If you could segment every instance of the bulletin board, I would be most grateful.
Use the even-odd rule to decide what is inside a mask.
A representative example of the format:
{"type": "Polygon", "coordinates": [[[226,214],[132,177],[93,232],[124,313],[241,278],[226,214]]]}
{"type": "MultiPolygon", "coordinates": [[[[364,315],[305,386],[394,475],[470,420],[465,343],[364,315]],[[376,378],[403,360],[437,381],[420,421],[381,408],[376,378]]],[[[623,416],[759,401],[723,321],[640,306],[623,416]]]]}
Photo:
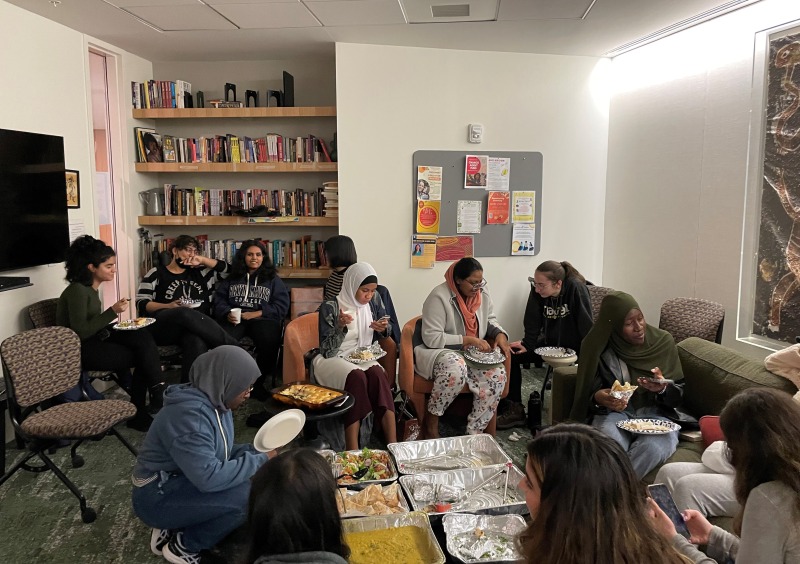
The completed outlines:
{"type": "Polygon", "coordinates": [[[457,236],[457,208],[459,200],[482,200],[482,219],[481,232],[473,234],[475,257],[510,256],[511,252],[513,225],[510,219],[508,224],[498,225],[486,225],[486,216],[488,191],[481,189],[468,189],[464,188],[466,159],[467,154],[484,156],[510,158],[510,192],[519,191],[528,191],[535,192],[535,207],[534,211],[535,225],[534,255],[539,253],[540,247],[542,223],[541,219],[543,155],[538,152],[522,152],[482,151],[478,148],[473,151],[444,151],[422,150],[413,153],[412,200],[415,205],[411,207],[412,223],[412,232],[416,234],[416,186],[418,166],[438,166],[442,168],[441,220],[438,236],[457,236]]]}

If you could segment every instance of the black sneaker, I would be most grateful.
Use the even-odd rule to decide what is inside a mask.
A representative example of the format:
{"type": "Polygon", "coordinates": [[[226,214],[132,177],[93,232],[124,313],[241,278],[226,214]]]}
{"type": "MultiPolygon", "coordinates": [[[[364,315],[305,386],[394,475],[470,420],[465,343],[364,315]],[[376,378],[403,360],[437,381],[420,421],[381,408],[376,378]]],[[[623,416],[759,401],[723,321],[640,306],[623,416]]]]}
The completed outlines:
{"type": "Polygon", "coordinates": [[[172,532],[167,529],[163,529],[153,528],[151,533],[150,544],[151,551],[158,556],[162,556],[162,552],[165,545],[171,540],[172,532]]]}
{"type": "Polygon", "coordinates": [[[137,411],[137,414],[131,419],[126,422],[126,427],[142,432],[147,432],[149,429],[153,421],[153,419],[149,414],[142,410],[143,411],[137,411]]]}
{"type": "Polygon", "coordinates": [[[190,552],[182,545],[181,540],[182,534],[177,532],[162,549],[162,556],[169,562],[173,564],[201,564],[201,557],[199,553],[190,552]]]}
{"type": "Polygon", "coordinates": [[[502,430],[520,426],[525,426],[527,422],[524,406],[519,403],[514,403],[503,413],[498,415],[496,428],[502,430]]]}

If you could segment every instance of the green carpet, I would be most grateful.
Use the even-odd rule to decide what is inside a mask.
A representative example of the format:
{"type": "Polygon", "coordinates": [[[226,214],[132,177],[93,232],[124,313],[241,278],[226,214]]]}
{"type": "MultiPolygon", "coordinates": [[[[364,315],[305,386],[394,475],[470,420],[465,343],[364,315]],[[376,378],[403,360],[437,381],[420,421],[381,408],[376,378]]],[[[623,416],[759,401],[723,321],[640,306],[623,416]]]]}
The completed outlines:
{"type": "MultiPolygon", "coordinates": [[[[164,562],[149,551],[150,530],[133,515],[130,502],[130,475],[134,462],[133,455],[114,437],[106,437],[102,441],[85,443],[78,450],[87,463],[81,468],[73,469],[69,460],[69,448],[61,449],[51,458],[83,492],[89,505],[97,511],[97,520],[89,525],[81,521],[77,500],[52,472],[34,473],[19,471],[0,487],[0,560],[3,564],[66,563],[106,564],[110,563],[141,564],[164,562]]],[[[525,427],[519,427],[514,430],[524,438],[516,443],[507,440],[512,430],[498,432],[497,441],[520,468],[524,467],[525,445],[531,434],[525,427]]],[[[239,443],[251,441],[257,431],[244,425],[247,415],[262,410],[261,403],[250,399],[236,414],[236,438],[239,443]]],[[[540,386],[544,371],[539,368],[524,372],[523,397],[527,397],[533,385],[540,386]]],[[[442,418],[442,434],[451,436],[463,434],[465,422],[442,418]]],[[[144,435],[120,425],[119,430],[137,448],[144,435]]],[[[7,445],[7,469],[21,457],[13,442],[7,445]]]]}

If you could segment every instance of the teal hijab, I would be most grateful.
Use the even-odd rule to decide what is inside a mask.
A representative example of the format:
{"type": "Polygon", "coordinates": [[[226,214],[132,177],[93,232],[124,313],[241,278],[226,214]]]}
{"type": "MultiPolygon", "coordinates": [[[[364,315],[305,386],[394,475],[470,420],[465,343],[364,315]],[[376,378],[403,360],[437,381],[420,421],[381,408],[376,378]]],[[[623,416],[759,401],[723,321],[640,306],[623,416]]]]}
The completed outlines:
{"type": "Polygon", "coordinates": [[[635,299],[627,293],[614,291],[608,294],[602,301],[597,320],[581,344],[575,395],[570,415],[570,420],[585,421],[593,391],[592,387],[601,355],[608,346],[628,365],[632,378],[651,374],[650,370],[658,366],[666,377],[678,381],[684,379],[674,340],[669,333],[651,325],[646,325],[645,338],[643,345],[632,345],[623,339],[622,332],[625,318],[632,309],[641,309],[635,299]]]}

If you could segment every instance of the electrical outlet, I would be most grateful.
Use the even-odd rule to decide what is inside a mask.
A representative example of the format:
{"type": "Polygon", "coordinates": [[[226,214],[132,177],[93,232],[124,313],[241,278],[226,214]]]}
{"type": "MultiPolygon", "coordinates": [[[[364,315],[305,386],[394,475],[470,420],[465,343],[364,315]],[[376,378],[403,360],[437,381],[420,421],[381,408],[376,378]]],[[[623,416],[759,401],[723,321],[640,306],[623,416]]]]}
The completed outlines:
{"type": "Polygon", "coordinates": [[[480,124],[469,124],[468,129],[468,141],[471,143],[481,143],[483,135],[483,126],[480,124]]]}

